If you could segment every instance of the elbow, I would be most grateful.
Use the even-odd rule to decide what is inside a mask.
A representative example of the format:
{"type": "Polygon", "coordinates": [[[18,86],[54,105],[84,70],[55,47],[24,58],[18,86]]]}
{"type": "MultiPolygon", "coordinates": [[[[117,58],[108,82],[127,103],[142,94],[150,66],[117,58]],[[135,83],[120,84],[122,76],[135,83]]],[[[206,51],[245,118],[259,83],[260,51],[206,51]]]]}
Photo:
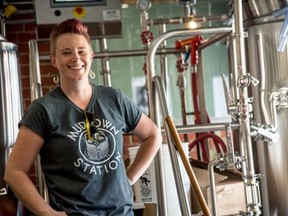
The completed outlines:
{"type": "Polygon", "coordinates": [[[3,178],[4,180],[9,186],[14,183],[16,179],[17,181],[17,177],[13,174],[16,173],[12,171],[14,170],[10,168],[8,168],[7,165],[4,173],[4,177],[3,178]]]}
{"type": "Polygon", "coordinates": [[[11,177],[10,178],[10,173],[8,169],[6,169],[4,175],[4,181],[9,185],[11,177]]]}

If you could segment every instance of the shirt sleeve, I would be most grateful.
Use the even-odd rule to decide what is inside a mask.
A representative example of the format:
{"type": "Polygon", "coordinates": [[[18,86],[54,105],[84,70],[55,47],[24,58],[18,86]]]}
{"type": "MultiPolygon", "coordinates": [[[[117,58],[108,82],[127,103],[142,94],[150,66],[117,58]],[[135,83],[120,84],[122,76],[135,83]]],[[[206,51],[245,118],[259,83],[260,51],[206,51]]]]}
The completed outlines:
{"type": "Polygon", "coordinates": [[[134,129],[137,125],[141,117],[142,113],[141,109],[139,108],[133,100],[123,93],[121,93],[121,101],[122,111],[124,115],[125,121],[127,125],[126,131],[125,132],[127,133],[134,129]]]}
{"type": "Polygon", "coordinates": [[[33,101],[26,112],[24,113],[23,117],[20,121],[18,125],[19,128],[23,125],[27,127],[32,130],[38,134],[44,139],[47,137],[48,131],[48,119],[47,114],[43,106],[40,104],[34,101],[33,101]]]}

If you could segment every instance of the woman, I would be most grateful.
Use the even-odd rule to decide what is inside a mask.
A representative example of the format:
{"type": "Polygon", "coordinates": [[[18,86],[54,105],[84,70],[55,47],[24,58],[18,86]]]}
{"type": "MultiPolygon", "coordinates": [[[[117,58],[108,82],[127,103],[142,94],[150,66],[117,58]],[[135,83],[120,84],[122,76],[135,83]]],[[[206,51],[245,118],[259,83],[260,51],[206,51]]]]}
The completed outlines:
{"type": "Polygon", "coordinates": [[[8,160],[4,178],[21,202],[36,215],[42,216],[67,215],[104,216],[108,215],[129,216],[133,215],[133,196],[131,187],[148,167],[152,161],[162,142],[162,137],[156,125],[126,96],[117,89],[89,84],[89,76],[93,53],[86,25],[75,19],[69,19],[54,27],[50,36],[51,50],[51,64],[59,70],[60,78],[60,86],[43,97],[34,100],[25,114],[19,124],[19,133],[15,144],[8,160]],[[27,175],[38,153],[41,157],[41,163],[49,193],[49,206],[43,199],[27,175]],[[141,143],[135,160],[126,172],[122,156],[123,142],[122,132],[130,132],[139,138],[141,143]]]}

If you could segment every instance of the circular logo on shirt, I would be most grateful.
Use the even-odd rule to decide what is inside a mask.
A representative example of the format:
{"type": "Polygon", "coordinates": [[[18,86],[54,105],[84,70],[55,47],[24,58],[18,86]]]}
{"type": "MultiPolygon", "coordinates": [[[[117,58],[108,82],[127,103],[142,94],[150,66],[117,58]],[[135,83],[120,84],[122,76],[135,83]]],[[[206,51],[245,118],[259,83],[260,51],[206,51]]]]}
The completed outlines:
{"type": "Polygon", "coordinates": [[[79,150],[84,159],[85,159],[91,163],[96,164],[100,164],[104,163],[110,159],[112,159],[111,158],[115,152],[116,148],[116,143],[114,135],[109,131],[105,129],[99,128],[97,134],[91,138],[91,140],[87,139],[87,135],[85,130],[80,134],[79,141],[78,146],[79,144],[79,150]]]}

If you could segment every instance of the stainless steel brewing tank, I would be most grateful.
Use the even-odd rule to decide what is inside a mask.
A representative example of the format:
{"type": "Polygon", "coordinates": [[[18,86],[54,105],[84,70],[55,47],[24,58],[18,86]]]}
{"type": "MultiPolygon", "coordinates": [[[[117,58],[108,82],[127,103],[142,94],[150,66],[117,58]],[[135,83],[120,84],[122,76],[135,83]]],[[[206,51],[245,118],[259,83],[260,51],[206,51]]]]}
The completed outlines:
{"type": "Polygon", "coordinates": [[[3,178],[8,155],[16,139],[16,136],[18,132],[18,123],[23,114],[22,91],[19,66],[18,62],[18,49],[16,45],[12,43],[8,42],[0,35],[0,161],[0,194],[2,201],[9,192],[3,178]]]}
{"type": "MultiPolygon", "coordinates": [[[[255,21],[255,25],[247,27],[248,35],[247,42],[248,72],[260,81],[257,87],[252,87],[254,118],[255,122],[263,124],[272,124],[273,122],[270,98],[270,93],[276,92],[280,90],[288,87],[288,52],[286,47],[283,53],[277,51],[279,40],[279,32],[283,24],[283,20],[277,20],[273,17],[264,17],[255,21]]],[[[268,144],[267,142],[257,141],[256,145],[257,149],[259,168],[259,172],[265,176],[260,180],[263,210],[263,215],[276,216],[288,215],[288,165],[288,108],[278,108],[275,118],[278,123],[276,131],[279,135],[279,140],[273,144],[268,144]]],[[[286,97],[285,92],[282,96],[286,97]]]]}

